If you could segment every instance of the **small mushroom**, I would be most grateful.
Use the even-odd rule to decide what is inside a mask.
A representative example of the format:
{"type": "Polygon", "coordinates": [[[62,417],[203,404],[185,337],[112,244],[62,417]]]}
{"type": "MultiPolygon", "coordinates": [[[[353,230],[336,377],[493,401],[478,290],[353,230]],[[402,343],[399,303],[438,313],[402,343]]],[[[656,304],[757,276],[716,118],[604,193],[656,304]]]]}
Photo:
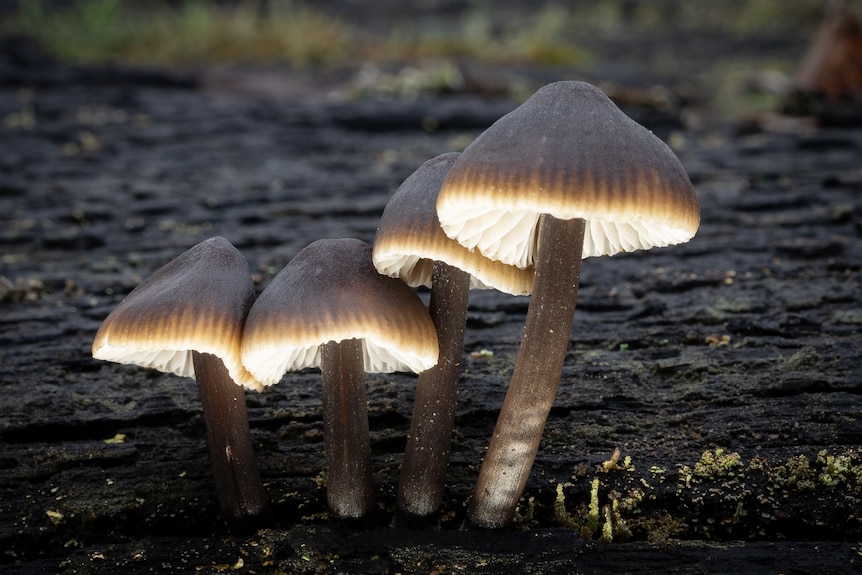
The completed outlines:
{"type": "Polygon", "coordinates": [[[529,475],[557,389],[571,333],[582,258],[686,242],[694,235],[699,225],[699,207],[693,187],[679,159],[659,138],[624,114],[603,92],[588,83],[567,81],[547,85],[476,138],[453,164],[438,195],[437,213],[445,233],[469,249],[477,249],[487,257],[520,267],[535,266],[534,284],[520,348],[509,387],[473,493],[468,514],[470,522],[482,527],[499,527],[510,522],[529,475]]]}
{"type": "Polygon", "coordinates": [[[242,362],[265,385],[277,383],[287,371],[320,366],[322,383],[324,437],[327,473],[327,499],[331,514],[341,518],[362,518],[374,507],[374,499],[364,372],[423,371],[437,363],[438,347],[434,326],[421,299],[402,281],[379,274],[371,263],[371,246],[357,239],[327,239],[313,242],[298,253],[262,292],[249,313],[242,343],[242,362]]]}
{"type": "Polygon", "coordinates": [[[422,286],[431,287],[429,311],[437,331],[440,351],[438,364],[418,376],[414,408],[398,485],[397,502],[399,509],[412,516],[426,517],[437,511],[442,501],[445,472],[451,445],[468,302],[468,288],[497,289],[515,295],[529,295],[532,285],[532,268],[522,269],[489,259],[478,252],[469,250],[445,235],[440,227],[436,211],[437,194],[446,175],[459,154],[447,153],[427,161],[401,184],[387,204],[380,221],[373,249],[374,265],[380,273],[400,278],[413,287],[422,286]]]}
{"type": "Polygon", "coordinates": [[[161,268],[135,288],[106,318],[96,334],[92,348],[93,357],[97,359],[141,366],[196,379],[203,408],[208,443],[217,495],[226,520],[235,530],[251,530],[271,525],[272,519],[268,500],[260,478],[250,434],[243,386],[258,391],[263,387],[241,364],[240,351],[243,323],[254,298],[254,289],[246,259],[223,237],[214,237],[196,245],[161,268]]]}

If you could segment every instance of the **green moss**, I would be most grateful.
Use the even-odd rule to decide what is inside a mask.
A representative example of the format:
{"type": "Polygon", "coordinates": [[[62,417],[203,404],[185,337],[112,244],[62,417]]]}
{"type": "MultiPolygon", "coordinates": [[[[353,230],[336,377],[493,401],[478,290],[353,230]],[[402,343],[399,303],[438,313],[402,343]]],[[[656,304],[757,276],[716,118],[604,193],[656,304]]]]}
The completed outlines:
{"type": "Polygon", "coordinates": [[[859,453],[854,451],[849,451],[841,455],[832,455],[823,450],[818,453],[817,462],[821,467],[817,482],[829,489],[844,488],[853,493],[859,493],[862,488],[862,464],[859,453]]]}
{"type": "Polygon", "coordinates": [[[839,520],[846,534],[858,534],[862,528],[862,516],[855,512],[862,498],[862,455],[857,449],[835,454],[823,449],[815,454],[799,454],[777,461],[758,454],[745,463],[739,453],[723,448],[715,448],[702,453],[696,462],[679,465],[676,483],[661,480],[674,476],[661,465],[647,465],[645,474],[636,473],[634,466],[617,452],[608,460],[593,468],[595,475],[590,479],[581,474],[572,475],[572,482],[556,484],[552,520],[555,525],[577,530],[585,540],[615,541],[636,540],[659,541],[675,538],[693,538],[759,540],[786,537],[785,529],[805,529],[807,533],[826,532],[839,520]],[[568,491],[579,487],[589,494],[582,502],[573,504],[566,496],[568,491]]]}
{"type": "Polygon", "coordinates": [[[598,478],[594,478],[591,484],[590,499],[588,510],[588,518],[587,523],[582,530],[582,533],[589,534],[587,538],[591,538],[599,531],[600,521],[599,499],[598,494],[600,485],[600,481],[598,478]]]}
{"type": "Polygon", "coordinates": [[[528,530],[538,524],[535,518],[536,502],[534,497],[528,497],[524,506],[519,505],[515,510],[513,521],[514,526],[522,530],[528,530]]]}
{"type": "Polygon", "coordinates": [[[728,453],[722,448],[717,448],[713,451],[707,451],[703,453],[699,462],[695,464],[692,474],[696,477],[703,479],[714,479],[732,476],[742,467],[741,457],[739,453],[733,452],[728,453]]]}
{"type": "Polygon", "coordinates": [[[643,497],[643,493],[637,490],[633,490],[628,497],[622,497],[619,492],[612,490],[608,492],[605,505],[601,505],[600,494],[601,480],[597,476],[591,483],[589,504],[579,507],[577,512],[573,514],[566,509],[565,485],[561,483],[556,486],[556,496],[553,507],[553,519],[557,525],[579,531],[582,537],[589,540],[599,540],[607,542],[616,541],[625,541],[633,537],[624,514],[631,514],[636,512],[637,506],[643,497]]]}
{"type": "Polygon", "coordinates": [[[616,447],[610,459],[602,463],[601,470],[606,472],[615,471],[634,471],[634,468],[631,457],[627,455],[623,459],[621,464],[620,461],[621,452],[619,448],[616,447]]]}
{"type": "Polygon", "coordinates": [[[800,455],[789,458],[785,464],[775,467],[768,475],[770,490],[783,490],[785,491],[793,489],[801,491],[809,490],[813,490],[815,486],[815,472],[811,468],[809,460],[807,456],[800,454],[800,455]]]}
{"type": "Polygon", "coordinates": [[[605,506],[605,525],[603,531],[603,539],[607,538],[606,541],[616,541],[623,542],[629,540],[632,534],[630,529],[622,515],[619,494],[612,492],[610,496],[610,503],[605,506]]]}
{"type": "Polygon", "coordinates": [[[555,523],[560,526],[572,529],[578,529],[579,525],[577,520],[567,511],[565,503],[564,484],[562,483],[558,483],[556,489],[556,495],[553,506],[553,516],[555,523]]]}
{"type": "Polygon", "coordinates": [[[630,522],[631,529],[635,532],[643,533],[648,541],[655,542],[662,542],[682,536],[686,533],[689,527],[685,520],[679,517],[666,512],[646,517],[636,518],[630,522]]]}

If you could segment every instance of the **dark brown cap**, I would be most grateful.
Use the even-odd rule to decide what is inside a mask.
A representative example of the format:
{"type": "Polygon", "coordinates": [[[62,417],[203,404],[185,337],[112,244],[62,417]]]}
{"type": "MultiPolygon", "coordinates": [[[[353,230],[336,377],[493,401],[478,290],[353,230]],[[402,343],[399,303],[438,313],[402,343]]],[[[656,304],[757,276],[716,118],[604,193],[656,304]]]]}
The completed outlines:
{"type": "Polygon", "coordinates": [[[363,340],[365,372],[423,371],[435,365],[438,357],[438,346],[435,328],[422,301],[403,281],[379,274],[371,262],[371,246],[357,239],[325,239],[313,242],[298,253],[262,292],[249,313],[242,343],[242,360],[249,371],[265,384],[277,383],[285,372],[320,365],[320,345],[354,338],[363,340]]]}
{"type": "Polygon", "coordinates": [[[428,160],[401,184],[388,203],[381,217],[373,249],[374,265],[380,273],[402,279],[409,285],[431,287],[434,261],[440,261],[470,274],[470,287],[484,289],[492,288],[515,295],[528,295],[532,290],[533,268],[521,269],[484,256],[476,250],[469,250],[445,234],[440,226],[436,211],[437,195],[447,173],[460,154],[447,153],[428,160]]]}
{"type": "Polygon", "coordinates": [[[696,232],[700,219],[698,202],[692,185],[678,157],[654,134],[624,114],[601,90],[585,82],[565,81],[544,86],[527,101],[492,125],[467,147],[450,170],[440,190],[437,206],[438,216],[445,233],[470,249],[477,249],[487,256],[524,269],[532,263],[537,223],[541,213],[563,219],[583,218],[587,223],[582,257],[604,255],[687,242],[696,232]]]}
{"type": "Polygon", "coordinates": [[[214,237],[194,246],[161,268],[135,288],[104,321],[97,332],[92,348],[93,357],[97,359],[140,366],[194,378],[193,351],[215,355],[222,360],[233,381],[250,389],[261,390],[262,386],[243,366],[240,360],[240,348],[244,319],[254,300],[254,288],[246,260],[230,242],[221,237],[214,237]]]}

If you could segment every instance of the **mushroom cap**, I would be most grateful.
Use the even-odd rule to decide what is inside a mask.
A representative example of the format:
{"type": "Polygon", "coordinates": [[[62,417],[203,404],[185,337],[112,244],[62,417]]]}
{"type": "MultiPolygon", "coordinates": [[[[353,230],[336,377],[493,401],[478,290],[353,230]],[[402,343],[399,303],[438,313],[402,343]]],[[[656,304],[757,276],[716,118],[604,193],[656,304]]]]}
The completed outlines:
{"type": "Polygon", "coordinates": [[[222,360],[234,382],[250,389],[261,390],[262,386],[243,366],[240,359],[240,348],[244,320],[254,300],[255,291],[246,260],[229,241],[221,237],[213,237],[194,246],[158,270],[134,289],[108,316],[97,331],[92,348],[93,357],[97,359],[152,368],[182,376],[195,378],[192,351],[215,355],[222,360]]]}
{"type": "Polygon", "coordinates": [[[624,114],[600,89],[583,82],[567,81],[548,84],[477,137],[464,151],[451,168],[438,194],[437,211],[444,232],[469,249],[477,249],[487,256],[523,268],[531,265],[539,216],[546,213],[561,219],[583,218],[587,221],[582,257],[610,254],[686,242],[695,234],[700,222],[699,208],[694,189],[679,159],[662,140],[624,114]]]}
{"type": "Polygon", "coordinates": [[[379,274],[372,264],[370,245],[358,239],[325,239],[315,241],[304,248],[274,278],[259,296],[248,315],[242,343],[242,360],[248,370],[265,385],[276,384],[287,371],[320,366],[320,345],[354,338],[363,340],[364,367],[366,372],[423,371],[436,365],[439,351],[434,325],[421,299],[401,280],[379,274]]]}
{"type": "Polygon", "coordinates": [[[477,251],[468,249],[446,235],[440,226],[436,211],[437,195],[447,173],[460,154],[447,153],[428,160],[402,183],[392,196],[382,214],[372,252],[373,262],[378,271],[385,275],[400,278],[412,287],[421,286],[431,287],[434,261],[440,261],[470,274],[470,288],[495,289],[515,295],[527,295],[532,291],[533,268],[522,269],[489,259],[477,251]]]}

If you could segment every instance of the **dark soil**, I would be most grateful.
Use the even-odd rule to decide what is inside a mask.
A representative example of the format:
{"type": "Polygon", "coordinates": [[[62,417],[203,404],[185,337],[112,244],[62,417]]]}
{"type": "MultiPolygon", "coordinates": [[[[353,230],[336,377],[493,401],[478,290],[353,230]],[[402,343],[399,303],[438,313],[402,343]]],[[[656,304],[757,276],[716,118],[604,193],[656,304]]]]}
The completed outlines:
{"type": "MultiPolygon", "coordinates": [[[[0,77],[0,390],[0,569],[5,573],[217,573],[835,573],[860,572],[862,553],[862,129],[787,120],[782,131],[765,130],[762,123],[702,126],[691,119],[702,103],[685,84],[626,71],[627,91],[617,93],[624,110],[674,145],[702,201],[702,226],[688,245],[584,261],[580,296],[561,386],[515,527],[498,533],[462,529],[465,507],[511,371],[528,300],[488,291],[472,295],[457,420],[443,516],[436,526],[391,527],[395,487],[410,416],[414,376],[368,376],[368,396],[379,513],[361,525],[338,524],[326,518],[319,373],[288,374],[279,385],[248,396],[249,415],[263,475],[279,527],[249,536],[231,535],[218,514],[196,387],[191,380],[91,359],[90,346],[98,325],[128,291],[166,262],[208,236],[224,235],[246,256],[260,290],[303,246],[323,237],[356,237],[371,242],[389,194],[426,159],[459,148],[517,103],[490,90],[356,101],[331,96],[351,77],[279,71],[210,75],[63,67],[29,52],[22,62],[20,41],[10,41],[0,77]],[[599,520],[588,518],[592,481],[598,480],[599,520]],[[655,106],[656,84],[673,97],[655,106]]],[[[556,79],[558,70],[532,70],[528,82],[556,79]]],[[[789,62],[799,55],[799,42],[780,46],[789,62]]],[[[602,78],[602,66],[564,77],[602,78]]],[[[496,77],[517,73],[511,69],[486,71],[496,77]]]]}

